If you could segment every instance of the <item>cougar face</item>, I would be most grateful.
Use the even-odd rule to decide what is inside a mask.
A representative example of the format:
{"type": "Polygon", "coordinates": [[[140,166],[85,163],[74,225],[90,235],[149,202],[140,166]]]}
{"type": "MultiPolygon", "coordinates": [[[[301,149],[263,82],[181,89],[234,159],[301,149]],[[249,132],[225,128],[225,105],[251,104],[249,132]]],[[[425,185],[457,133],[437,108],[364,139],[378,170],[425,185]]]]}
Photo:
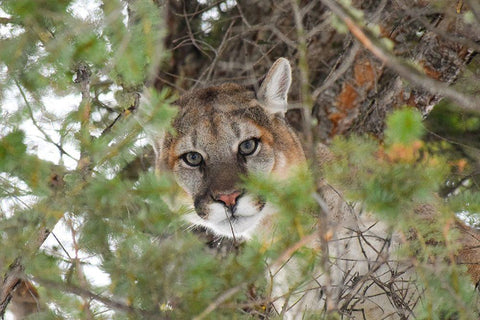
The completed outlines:
{"type": "Polygon", "coordinates": [[[304,154],[298,139],[285,121],[284,116],[287,106],[286,96],[290,85],[291,74],[289,62],[282,58],[275,62],[257,93],[238,85],[228,83],[218,86],[194,91],[180,98],[177,102],[179,112],[173,123],[174,134],[168,133],[156,143],[157,160],[156,165],[157,170],[168,170],[174,173],[175,179],[185,192],[196,213],[187,216],[189,223],[206,227],[218,235],[237,238],[249,238],[261,221],[274,210],[272,206],[263,200],[248,193],[241,186],[241,177],[254,172],[265,174],[272,174],[280,178],[287,174],[288,168],[304,161],[304,154]]]}

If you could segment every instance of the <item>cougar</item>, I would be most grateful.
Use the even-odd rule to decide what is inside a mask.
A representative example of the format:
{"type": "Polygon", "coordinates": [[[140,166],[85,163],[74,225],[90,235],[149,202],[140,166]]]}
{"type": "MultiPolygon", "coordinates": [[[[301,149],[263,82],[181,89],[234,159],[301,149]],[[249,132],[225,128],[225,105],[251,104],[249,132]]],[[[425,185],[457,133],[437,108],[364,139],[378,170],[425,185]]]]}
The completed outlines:
{"type": "MultiPolygon", "coordinates": [[[[232,83],[195,90],[180,97],[176,103],[179,110],[172,124],[175,133],[167,132],[153,142],[156,158],[156,170],[172,172],[178,184],[185,192],[184,203],[192,208],[193,213],[185,215],[190,224],[203,227],[218,236],[247,241],[253,237],[268,238],[275,223],[276,208],[271,204],[241,188],[241,178],[255,172],[288,180],[293,168],[306,163],[305,153],[298,137],[286,120],[287,96],[291,83],[291,68],[287,59],[280,58],[273,64],[256,92],[232,83]]],[[[300,319],[306,314],[321,314],[330,310],[340,310],[346,318],[359,319],[404,319],[413,317],[421,293],[414,282],[415,275],[410,263],[396,259],[392,254],[402,242],[401,237],[371,216],[347,205],[340,192],[321,181],[321,197],[329,223],[328,260],[311,276],[299,275],[295,259],[287,259],[279,264],[270,263],[269,273],[273,275],[272,292],[274,310],[283,317],[289,319],[300,319]],[[293,283],[300,284],[292,290],[293,283]]],[[[478,262],[479,253],[469,247],[476,240],[477,234],[468,228],[471,237],[464,241],[463,262],[478,262]]],[[[328,149],[319,144],[316,160],[319,166],[330,157],[328,149]]],[[[310,239],[308,246],[315,247],[320,241],[320,236],[310,239]]],[[[474,282],[479,280],[479,271],[471,269],[474,282]]]]}

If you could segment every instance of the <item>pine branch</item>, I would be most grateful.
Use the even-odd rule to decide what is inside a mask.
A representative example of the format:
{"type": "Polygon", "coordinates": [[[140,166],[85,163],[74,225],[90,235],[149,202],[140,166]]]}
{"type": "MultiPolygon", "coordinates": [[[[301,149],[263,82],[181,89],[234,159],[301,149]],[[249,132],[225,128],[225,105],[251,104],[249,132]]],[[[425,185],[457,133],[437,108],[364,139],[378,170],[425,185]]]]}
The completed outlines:
{"type": "Polygon", "coordinates": [[[15,84],[19,90],[21,95],[24,102],[27,107],[28,113],[33,124],[42,134],[47,142],[52,143],[60,152],[63,156],[63,154],[74,160],[78,160],[75,158],[64,149],[61,144],[54,142],[53,140],[38,123],[35,118],[33,112],[33,110],[26,96],[24,91],[16,79],[14,80],[15,84]]]}
{"type": "Polygon", "coordinates": [[[121,118],[133,112],[138,109],[140,99],[140,95],[138,93],[134,93],[134,101],[132,105],[128,108],[124,110],[119,114],[117,116],[110,125],[109,125],[102,131],[101,136],[102,136],[106,135],[121,118]]]}
{"type": "Polygon", "coordinates": [[[74,284],[60,283],[52,280],[46,279],[39,277],[34,277],[33,280],[46,287],[63,291],[64,292],[74,294],[86,298],[92,299],[101,303],[110,308],[124,312],[134,315],[143,319],[167,319],[167,317],[159,315],[159,311],[139,309],[117,301],[107,297],[94,293],[87,289],[73,285],[74,284]]]}

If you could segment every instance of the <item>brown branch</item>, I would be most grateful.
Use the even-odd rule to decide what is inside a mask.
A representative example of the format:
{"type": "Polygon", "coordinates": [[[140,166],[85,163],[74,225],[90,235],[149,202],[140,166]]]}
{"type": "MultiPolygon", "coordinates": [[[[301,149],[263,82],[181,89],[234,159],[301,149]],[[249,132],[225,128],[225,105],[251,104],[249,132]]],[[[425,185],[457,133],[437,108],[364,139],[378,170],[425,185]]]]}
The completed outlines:
{"type": "Polygon", "coordinates": [[[0,289],[0,318],[3,319],[8,305],[12,298],[12,294],[15,289],[21,282],[21,276],[25,268],[21,265],[19,257],[10,266],[3,280],[2,286],[0,289]]]}
{"type": "Polygon", "coordinates": [[[191,26],[190,25],[190,21],[187,16],[186,6],[184,2],[183,9],[183,11],[185,19],[185,25],[186,23],[189,38],[194,47],[195,47],[203,54],[208,57],[209,60],[213,59],[212,58],[207,52],[203,50],[203,48],[199,45],[198,44],[195,37],[192,32],[191,26]]]}
{"type": "Polygon", "coordinates": [[[12,19],[5,17],[0,17],[0,24],[5,24],[12,23],[12,19]]]}
{"type": "Polygon", "coordinates": [[[355,57],[358,52],[360,47],[358,43],[359,42],[355,42],[349,51],[347,55],[341,55],[338,59],[336,64],[332,67],[331,71],[326,78],[323,83],[319,88],[315,89],[312,94],[312,98],[315,102],[319,96],[326,90],[332,86],[341,76],[347,72],[352,65],[354,61],[355,57]],[[341,64],[338,68],[336,67],[339,62],[341,64]]]}
{"type": "Polygon", "coordinates": [[[350,31],[361,44],[385,64],[396,72],[403,78],[415,85],[433,94],[446,97],[456,102],[461,107],[467,110],[479,112],[480,108],[477,101],[471,97],[452,88],[446,83],[435,80],[420,72],[415,68],[397,57],[384,48],[372,34],[367,30],[354,21],[354,19],[349,12],[334,0],[322,0],[323,3],[335,14],[342,19],[350,31]]]}
{"type": "MultiPolygon", "coordinates": [[[[342,54],[337,60],[335,64],[332,68],[321,87],[315,89],[312,95],[313,101],[316,101],[320,94],[321,94],[330,87],[344,74],[349,70],[353,63],[358,52],[359,52],[360,46],[358,42],[354,42],[349,51],[348,55],[342,54]],[[337,69],[337,65],[341,62],[340,66],[337,69]]],[[[384,10],[387,1],[383,0],[380,4],[375,12],[373,13],[372,20],[373,23],[377,23],[381,16],[381,12],[384,10]]],[[[309,32],[309,34],[313,30],[317,28],[317,26],[309,32]]]]}
{"type": "MultiPolygon", "coordinates": [[[[233,19],[225,33],[225,36],[223,37],[221,42],[217,50],[213,51],[215,52],[215,56],[212,62],[209,67],[200,75],[199,79],[203,79],[205,77],[207,82],[209,80],[222,53],[229,39],[230,31],[231,33],[232,28],[236,21],[233,19]]],[[[199,82],[198,82],[192,87],[195,88],[196,86],[199,82]]]]}
{"type": "MultiPolygon", "coordinates": [[[[22,257],[17,257],[14,262],[10,265],[8,270],[3,279],[2,285],[0,288],[0,318],[3,319],[7,308],[12,298],[14,290],[18,287],[24,279],[24,268],[22,264],[22,257]]],[[[48,230],[43,228],[40,231],[36,239],[33,239],[30,244],[27,244],[27,248],[32,248],[34,252],[41,246],[48,236],[50,232],[48,230]]]]}
{"type": "Polygon", "coordinates": [[[80,62],[76,69],[76,78],[74,82],[79,85],[82,98],[79,109],[80,127],[80,159],[76,168],[80,169],[86,176],[90,171],[90,162],[91,160],[88,154],[88,150],[90,145],[91,140],[89,126],[91,111],[90,81],[91,72],[88,65],[80,62]]]}

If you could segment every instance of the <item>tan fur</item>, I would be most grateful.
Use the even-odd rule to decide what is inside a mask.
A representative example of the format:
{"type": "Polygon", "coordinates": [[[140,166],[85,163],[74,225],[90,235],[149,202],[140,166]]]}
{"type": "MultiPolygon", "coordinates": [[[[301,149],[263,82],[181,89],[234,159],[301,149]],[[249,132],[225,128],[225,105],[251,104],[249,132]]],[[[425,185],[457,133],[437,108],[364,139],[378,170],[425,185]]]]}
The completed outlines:
{"type": "MultiPolygon", "coordinates": [[[[298,138],[283,118],[287,107],[287,93],[291,82],[290,65],[282,58],[274,63],[257,93],[235,84],[227,84],[194,91],[178,99],[179,114],[173,122],[174,134],[168,133],[154,143],[157,156],[156,169],[173,172],[178,183],[188,196],[189,205],[196,211],[186,218],[191,224],[203,226],[217,235],[238,239],[248,239],[258,234],[267,242],[275,224],[275,208],[240,189],[240,176],[255,172],[287,178],[289,169],[305,162],[305,156],[298,138]],[[252,138],[258,139],[259,148],[253,155],[240,156],[240,144],[252,138]],[[202,156],[202,165],[192,167],[183,159],[192,152],[202,156]],[[241,194],[236,203],[237,207],[230,207],[218,199],[231,199],[225,195],[241,194]]],[[[420,294],[413,280],[415,276],[409,261],[400,261],[393,254],[402,242],[402,236],[393,232],[386,226],[358,208],[349,207],[339,192],[323,181],[318,181],[321,197],[325,203],[329,223],[327,232],[332,235],[327,247],[329,259],[307,280],[298,271],[296,261],[292,259],[280,266],[270,265],[270,272],[277,275],[273,278],[272,289],[275,310],[286,319],[301,319],[305,311],[321,314],[324,310],[339,309],[346,310],[345,317],[355,319],[404,319],[413,317],[420,294]],[[290,286],[302,279],[299,289],[291,293],[290,286]]],[[[480,279],[479,256],[479,234],[458,222],[458,228],[469,236],[462,237],[462,248],[459,253],[459,262],[468,264],[469,271],[475,283],[480,279]]],[[[319,167],[333,159],[328,149],[320,144],[316,152],[319,167]]],[[[319,247],[320,238],[309,239],[308,246],[319,247]]]]}

